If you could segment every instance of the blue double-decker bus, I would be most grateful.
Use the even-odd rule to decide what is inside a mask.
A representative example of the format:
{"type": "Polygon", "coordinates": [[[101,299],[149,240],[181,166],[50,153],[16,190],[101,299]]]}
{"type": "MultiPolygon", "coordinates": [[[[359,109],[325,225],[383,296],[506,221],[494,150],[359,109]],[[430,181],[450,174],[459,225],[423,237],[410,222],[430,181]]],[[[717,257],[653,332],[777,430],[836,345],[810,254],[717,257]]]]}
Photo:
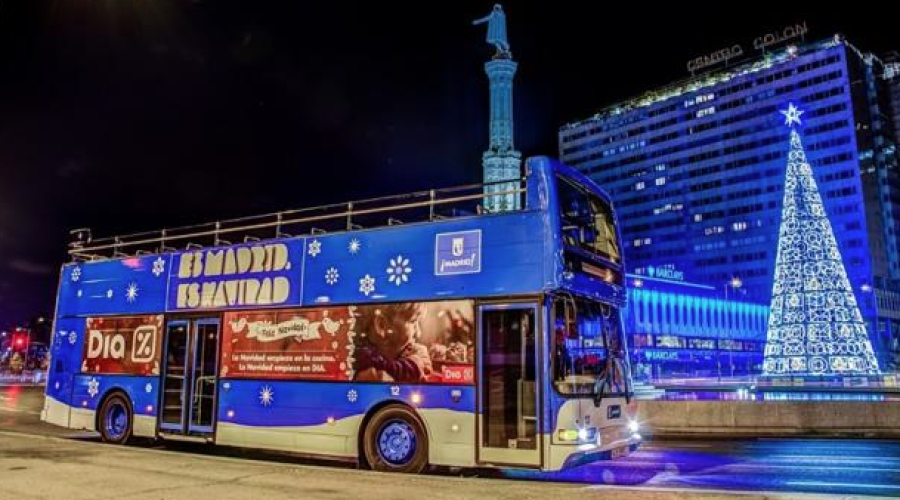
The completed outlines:
{"type": "Polygon", "coordinates": [[[124,443],[133,437],[194,441],[354,460],[376,470],[420,472],[430,465],[466,467],[510,467],[555,470],[588,461],[626,456],[639,442],[621,314],[626,299],[620,239],[610,199],[593,182],[554,160],[537,156],[527,161],[523,179],[498,186],[473,185],[109,238],[94,238],[87,229],[73,231],[69,263],[62,265],[43,420],[66,428],[95,430],[109,443],[124,443]],[[489,213],[489,198],[517,199],[520,209],[489,213]]]}

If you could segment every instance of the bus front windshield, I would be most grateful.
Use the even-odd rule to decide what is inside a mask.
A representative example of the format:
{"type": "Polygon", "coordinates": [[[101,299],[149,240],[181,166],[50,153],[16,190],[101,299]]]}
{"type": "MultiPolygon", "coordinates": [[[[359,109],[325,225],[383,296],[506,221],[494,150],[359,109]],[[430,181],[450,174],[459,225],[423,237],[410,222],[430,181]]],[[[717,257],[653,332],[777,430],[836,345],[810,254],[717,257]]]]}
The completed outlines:
{"type": "Polygon", "coordinates": [[[631,392],[628,361],[624,341],[619,308],[601,302],[567,298],[556,299],[554,310],[554,384],[558,392],[566,395],[623,396],[631,392]]]}
{"type": "Polygon", "coordinates": [[[578,248],[616,263],[620,263],[621,257],[619,244],[611,206],[595,194],[565,178],[560,176],[557,183],[560,208],[562,235],[564,243],[569,246],[578,248]]]}

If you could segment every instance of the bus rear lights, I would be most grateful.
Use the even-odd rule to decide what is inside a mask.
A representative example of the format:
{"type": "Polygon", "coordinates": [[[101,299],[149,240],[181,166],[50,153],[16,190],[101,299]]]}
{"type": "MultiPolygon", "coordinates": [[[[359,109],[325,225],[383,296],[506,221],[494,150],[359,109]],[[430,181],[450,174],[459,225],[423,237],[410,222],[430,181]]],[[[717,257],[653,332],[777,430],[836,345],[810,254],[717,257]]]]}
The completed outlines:
{"type": "Polygon", "coordinates": [[[147,405],[145,411],[146,413],[151,414],[153,413],[154,409],[153,405],[147,405]]]}
{"type": "Polygon", "coordinates": [[[413,393],[411,396],[411,402],[416,405],[420,404],[422,400],[421,394],[417,393],[413,393]]]}
{"type": "Polygon", "coordinates": [[[88,406],[88,402],[89,401],[85,400],[82,403],[83,408],[88,406]]]}
{"type": "Polygon", "coordinates": [[[233,419],[235,415],[235,414],[234,410],[228,410],[226,413],[227,418],[229,419],[233,419]]]}

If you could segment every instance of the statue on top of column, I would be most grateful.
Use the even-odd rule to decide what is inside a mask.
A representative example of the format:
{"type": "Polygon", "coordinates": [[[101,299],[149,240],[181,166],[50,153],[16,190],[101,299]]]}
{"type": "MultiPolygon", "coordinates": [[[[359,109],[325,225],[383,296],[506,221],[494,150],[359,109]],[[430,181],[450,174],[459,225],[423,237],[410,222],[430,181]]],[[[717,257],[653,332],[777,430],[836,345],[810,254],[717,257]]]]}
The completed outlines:
{"type": "Polygon", "coordinates": [[[497,56],[502,57],[507,57],[511,56],[509,44],[507,40],[505,15],[500,4],[495,4],[491,13],[484,17],[473,21],[473,25],[488,23],[488,29],[486,39],[487,43],[494,45],[497,49],[497,56]]]}

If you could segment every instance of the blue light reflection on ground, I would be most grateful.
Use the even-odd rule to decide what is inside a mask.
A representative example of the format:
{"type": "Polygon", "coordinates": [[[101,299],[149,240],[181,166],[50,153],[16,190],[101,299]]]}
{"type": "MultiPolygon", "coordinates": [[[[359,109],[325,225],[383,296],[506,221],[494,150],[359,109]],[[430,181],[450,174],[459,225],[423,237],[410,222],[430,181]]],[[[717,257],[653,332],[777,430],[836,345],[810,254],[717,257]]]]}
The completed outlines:
{"type": "Polygon", "coordinates": [[[558,472],[544,472],[509,470],[502,472],[505,477],[525,480],[558,481],[604,486],[651,487],[655,488],[744,491],[774,491],[882,495],[900,495],[900,442],[880,440],[823,439],[783,439],[723,440],[657,441],[647,443],[635,453],[623,459],[598,462],[558,472]]]}
{"type": "Polygon", "coordinates": [[[507,470],[502,473],[505,477],[519,479],[628,486],[633,486],[653,484],[663,478],[695,473],[705,469],[722,466],[735,461],[726,457],[708,454],[679,451],[644,451],[632,456],[613,461],[603,461],[555,472],[542,472],[527,470],[507,470]]]}
{"type": "Polygon", "coordinates": [[[900,401],[900,394],[882,394],[838,392],[751,392],[746,391],[702,391],[680,392],[668,391],[664,394],[653,398],[657,400],[676,401],[714,401],[718,400],[725,401],[864,401],[868,402],[879,401],[900,401]]]}

